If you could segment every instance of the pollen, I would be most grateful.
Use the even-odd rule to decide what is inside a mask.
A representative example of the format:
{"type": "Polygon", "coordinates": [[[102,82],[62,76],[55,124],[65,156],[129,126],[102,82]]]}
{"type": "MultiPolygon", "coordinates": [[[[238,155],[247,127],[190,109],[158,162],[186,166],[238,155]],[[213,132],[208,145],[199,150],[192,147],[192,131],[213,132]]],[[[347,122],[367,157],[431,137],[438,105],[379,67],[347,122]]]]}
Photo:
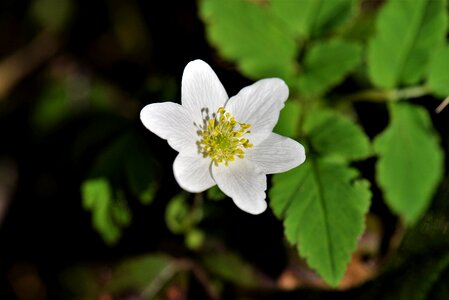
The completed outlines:
{"type": "Polygon", "coordinates": [[[236,158],[243,159],[245,155],[245,149],[251,148],[253,146],[248,139],[243,137],[246,134],[250,133],[251,124],[237,122],[233,116],[222,107],[220,107],[211,117],[205,116],[203,120],[203,125],[199,127],[197,133],[200,138],[197,143],[199,153],[204,157],[210,157],[216,166],[221,163],[224,163],[227,167],[230,162],[235,161],[236,158]]]}

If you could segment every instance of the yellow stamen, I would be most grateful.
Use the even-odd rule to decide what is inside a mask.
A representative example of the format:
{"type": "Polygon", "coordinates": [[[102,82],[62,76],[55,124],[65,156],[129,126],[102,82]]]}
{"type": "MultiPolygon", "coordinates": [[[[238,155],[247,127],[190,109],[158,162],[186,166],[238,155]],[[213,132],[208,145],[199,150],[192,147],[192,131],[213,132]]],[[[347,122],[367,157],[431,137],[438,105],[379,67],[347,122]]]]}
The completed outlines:
{"type": "Polygon", "coordinates": [[[237,122],[233,116],[222,107],[220,107],[212,118],[204,120],[203,126],[201,126],[197,133],[200,137],[200,139],[197,143],[199,153],[203,155],[203,157],[210,157],[215,165],[223,162],[227,167],[230,162],[235,161],[235,156],[243,160],[245,153],[244,149],[250,148],[253,146],[247,138],[240,138],[245,134],[250,133],[251,124],[241,123],[237,122]]]}

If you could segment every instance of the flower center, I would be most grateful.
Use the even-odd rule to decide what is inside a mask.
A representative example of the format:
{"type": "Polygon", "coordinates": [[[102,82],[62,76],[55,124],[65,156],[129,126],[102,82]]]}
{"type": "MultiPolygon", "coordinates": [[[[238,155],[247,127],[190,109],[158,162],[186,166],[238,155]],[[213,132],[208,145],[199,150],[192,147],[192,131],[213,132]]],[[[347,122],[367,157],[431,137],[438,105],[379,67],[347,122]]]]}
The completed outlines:
{"type": "Polygon", "coordinates": [[[206,116],[203,121],[203,125],[199,127],[197,133],[201,139],[197,143],[199,153],[203,155],[203,157],[210,157],[215,165],[223,162],[227,167],[230,161],[234,161],[236,156],[237,157],[243,160],[245,153],[244,149],[250,148],[253,146],[248,139],[241,137],[247,133],[250,133],[249,128],[250,130],[251,125],[237,122],[233,116],[222,107],[217,110],[217,113],[212,114],[212,118],[206,116]]]}

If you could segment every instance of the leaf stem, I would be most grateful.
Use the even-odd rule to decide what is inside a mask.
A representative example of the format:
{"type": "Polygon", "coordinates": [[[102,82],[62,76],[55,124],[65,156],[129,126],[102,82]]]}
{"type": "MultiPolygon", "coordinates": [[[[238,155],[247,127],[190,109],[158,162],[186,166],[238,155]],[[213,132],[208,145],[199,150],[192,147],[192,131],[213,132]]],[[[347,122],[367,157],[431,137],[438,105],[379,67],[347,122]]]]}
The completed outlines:
{"type": "Polygon", "coordinates": [[[415,86],[398,89],[383,90],[373,89],[365,90],[351,94],[345,97],[344,100],[353,102],[358,101],[383,102],[396,101],[404,99],[409,99],[421,97],[430,93],[425,85],[420,86],[415,86]]]}

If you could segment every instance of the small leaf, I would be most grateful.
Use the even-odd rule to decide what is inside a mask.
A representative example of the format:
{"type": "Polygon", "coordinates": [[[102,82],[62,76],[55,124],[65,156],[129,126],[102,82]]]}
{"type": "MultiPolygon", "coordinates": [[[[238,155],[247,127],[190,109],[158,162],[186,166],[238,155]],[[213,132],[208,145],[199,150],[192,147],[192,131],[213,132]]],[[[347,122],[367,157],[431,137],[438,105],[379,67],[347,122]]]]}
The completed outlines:
{"type": "Polygon", "coordinates": [[[287,23],[294,33],[303,38],[308,38],[324,34],[328,31],[334,29],[350,17],[355,10],[355,0],[335,0],[331,1],[325,0],[303,0],[299,1],[283,0],[273,0],[269,2],[274,13],[278,15],[280,19],[287,23]]]}
{"type": "Polygon", "coordinates": [[[358,44],[354,43],[337,40],[332,40],[314,44],[306,54],[303,64],[303,71],[300,75],[299,80],[299,87],[301,92],[307,94],[317,94],[326,92],[330,88],[341,82],[347,74],[357,66],[361,61],[361,48],[358,44]]]}
{"type": "Polygon", "coordinates": [[[436,95],[443,98],[449,96],[449,45],[436,49],[432,56],[430,60],[430,65],[427,84],[430,90],[436,95]]]}
{"type": "Polygon", "coordinates": [[[270,13],[266,6],[254,2],[238,0],[234,1],[222,0],[205,0],[200,2],[200,14],[206,24],[206,29],[208,40],[217,47],[222,56],[228,59],[237,61],[240,70],[246,75],[255,79],[265,77],[280,77],[286,79],[290,78],[294,71],[295,59],[297,48],[294,38],[285,27],[284,23],[270,13]]]}
{"type": "Polygon", "coordinates": [[[284,221],[285,233],[290,243],[297,245],[300,255],[306,258],[309,266],[317,270],[323,279],[333,286],[337,285],[343,276],[352,254],[356,247],[357,240],[363,231],[364,225],[364,217],[369,207],[370,196],[369,183],[364,180],[356,180],[359,174],[356,170],[341,164],[311,157],[300,167],[285,173],[273,176],[273,187],[270,191],[271,206],[276,216],[284,221]]]}
{"type": "Polygon", "coordinates": [[[374,148],[379,157],[376,167],[376,179],[384,193],[385,200],[392,210],[404,217],[405,221],[410,224],[416,222],[422,215],[427,208],[442,177],[443,171],[443,153],[439,144],[439,139],[433,128],[427,111],[417,106],[404,103],[394,103],[389,106],[391,120],[387,129],[374,140],[374,148]]]}
{"type": "Polygon", "coordinates": [[[188,221],[189,207],[186,202],[186,194],[179,194],[172,198],[167,206],[165,215],[165,219],[167,226],[171,232],[179,234],[180,233],[185,233],[191,226],[188,221]]]}
{"type": "Polygon", "coordinates": [[[129,225],[131,218],[129,209],[123,199],[113,199],[113,194],[112,189],[108,181],[103,178],[97,178],[84,181],[81,187],[81,191],[83,200],[83,208],[92,212],[92,220],[93,226],[101,235],[105,242],[111,245],[116,243],[120,239],[122,227],[129,225]]]}
{"type": "Polygon", "coordinates": [[[321,155],[336,155],[348,160],[357,160],[367,158],[371,153],[371,148],[369,140],[363,130],[349,119],[343,116],[328,110],[316,110],[309,113],[306,118],[304,129],[307,133],[311,147],[321,155]]]}
{"type": "Polygon", "coordinates": [[[222,200],[226,198],[226,195],[215,185],[207,191],[207,198],[211,200],[222,200]]]}
{"type": "Polygon", "coordinates": [[[379,87],[388,88],[394,88],[401,84],[416,84],[423,77],[432,50],[444,42],[447,25],[447,16],[444,0],[390,0],[382,8],[377,19],[377,32],[370,42],[368,49],[368,69],[372,82],[379,87]]]}
{"type": "Polygon", "coordinates": [[[202,216],[202,209],[201,205],[189,205],[187,202],[187,194],[181,193],[171,199],[166,209],[165,216],[166,223],[171,232],[177,234],[181,234],[187,233],[201,220],[202,216]]]}

